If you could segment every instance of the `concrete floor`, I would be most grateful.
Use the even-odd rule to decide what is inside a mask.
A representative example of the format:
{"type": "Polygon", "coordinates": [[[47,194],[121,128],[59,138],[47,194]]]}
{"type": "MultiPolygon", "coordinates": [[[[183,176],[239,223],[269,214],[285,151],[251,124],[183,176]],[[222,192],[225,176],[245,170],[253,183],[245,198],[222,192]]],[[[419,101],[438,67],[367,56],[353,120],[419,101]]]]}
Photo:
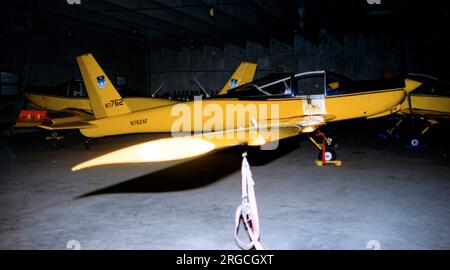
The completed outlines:
{"type": "MultiPolygon", "coordinates": [[[[1,138],[0,183],[0,249],[65,249],[69,240],[77,240],[84,249],[238,249],[233,238],[235,208],[240,204],[240,155],[244,148],[236,147],[190,161],[155,164],[97,167],[74,173],[69,169],[77,163],[119,147],[157,137],[157,135],[135,135],[105,138],[94,142],[91,150],[86,151],[76,138],[71,138],[53,145],[42,139],[43,133],[20,134],[14,138],[1,138]]],[[[318,153],[308,141],[290,140],[283,142],[277,151],[249,151],[249,160],[256,183],[257,200],[259,205],[262,244],[267,249],[366,249],[367,241],[378,240],[382,249],[450,249],[450,162],[433,147],[416,150],[376,141],[371,136],[341,136],[338,154],[343,163],[341,168],[331,166],[319,168],[312,164],[318,153]]]]}

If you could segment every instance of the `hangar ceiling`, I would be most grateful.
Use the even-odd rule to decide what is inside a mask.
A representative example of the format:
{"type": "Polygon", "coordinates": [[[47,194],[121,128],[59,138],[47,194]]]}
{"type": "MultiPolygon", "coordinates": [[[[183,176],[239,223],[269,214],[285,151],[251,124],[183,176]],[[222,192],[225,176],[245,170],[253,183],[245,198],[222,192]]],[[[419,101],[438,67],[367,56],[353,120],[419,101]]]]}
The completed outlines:
{"type": "Polygon", "coordinates": [[[432,1],[410,1],[404,0],[382,1],[382,5],[368,4],[368,0],[351,0],[347,1],[327,0],[303,1],[247,0],[80,0],[81,4],[68,4],[77,0],[7,0],[0,3],[3,14],[2,25],[13,26],[4,28],[24,31],[37,25],[50,29],[70,32],[76,30],[88,31],[98,35],[108,36],[123,41],[156,48],[164,48],[179,49],[183,47],[199,49],[204,45],[208,45],[221,48],[225,43],[246,47],[247,40],[267,47],[272,37],[284,43],[292,45],[294,35],[301,35],[315,43],[320,43],[322,36],[331,35],[340,40],[344,32],[355,31],[449,31],[449,2],[444,0],[432,1]]]}

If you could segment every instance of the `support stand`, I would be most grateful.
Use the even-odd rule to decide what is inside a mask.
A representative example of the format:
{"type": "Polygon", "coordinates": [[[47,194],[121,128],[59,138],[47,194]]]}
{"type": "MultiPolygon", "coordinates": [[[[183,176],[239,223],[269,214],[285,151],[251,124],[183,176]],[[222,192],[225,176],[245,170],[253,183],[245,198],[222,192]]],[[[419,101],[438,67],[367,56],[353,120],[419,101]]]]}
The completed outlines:
{"type": "Polygon", "coordinates": [[[337,166],[341,166],[343,161],[335,159],[337,158],[337,157],[336,153],[332,147],[327,147],[327,145],[331,145],[332,143],[325,135],[325,134],[319,131],[316,135],[322,138],[322,144],[317,143],[315,139],[310,136],[311,137],[308,137],[313,144],[319,149],[319,158],[314,162],[318,166],[323,166],[329,164],[333,164],[337,166]]]}
{"type": "Polygon", "coordinates": [[[242,196],[242,200],[241,205],[237,208],[236,212],[235,225],[235,239],[236,243],[241,249],[250,250],[252,249],[261,250],[263,249],[260,240],[259,219],[256,201],[254,186],[255,184],[252,178],[252,173],[251,173],[249,164],[246,158],[247,154],[246,152],[242,154],[243,160],[241,170],[242,177],[241,180],[242,196]],[[238,236],[239,229],[241,221],[242,220],[245,226],[248,236],[250,240],[250,243],[247,243],[241,240],[238,236]]]}

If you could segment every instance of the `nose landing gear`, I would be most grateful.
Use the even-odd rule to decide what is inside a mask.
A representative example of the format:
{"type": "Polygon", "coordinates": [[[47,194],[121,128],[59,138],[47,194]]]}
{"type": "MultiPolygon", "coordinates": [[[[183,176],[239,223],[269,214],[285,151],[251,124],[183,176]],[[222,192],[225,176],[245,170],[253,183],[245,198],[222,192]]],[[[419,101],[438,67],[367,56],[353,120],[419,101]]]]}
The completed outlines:
{"type": "Polygon", "coordinates": [[[341,166],[343,161],[337,160],[337,156],[336,151],[335,152],[334,148],[336,145],[332,138],[326,138],[325,134],[319,131],[315,135],[322,138],[322,144],[317,143],[317,141],[311,136],[308,137],[313,144],[319,149],[318,158],[315,162],[317,166],[323,166],[327,164],[333,164],[337,166],[341,166]]]}

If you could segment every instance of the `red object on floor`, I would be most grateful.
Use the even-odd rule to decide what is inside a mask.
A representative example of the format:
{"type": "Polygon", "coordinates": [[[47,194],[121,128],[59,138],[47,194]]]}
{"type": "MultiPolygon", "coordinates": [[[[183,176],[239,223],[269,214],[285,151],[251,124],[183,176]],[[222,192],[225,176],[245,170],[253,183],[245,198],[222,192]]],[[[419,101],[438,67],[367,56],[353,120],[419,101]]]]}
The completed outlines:
{"type": "Polygon", "coordinates": [[[326,163],[326,159],[325,155],[326,151],[326,143],[324,138],[323,137],[322,150],[322,164],[325,165],[326,163]]]}

